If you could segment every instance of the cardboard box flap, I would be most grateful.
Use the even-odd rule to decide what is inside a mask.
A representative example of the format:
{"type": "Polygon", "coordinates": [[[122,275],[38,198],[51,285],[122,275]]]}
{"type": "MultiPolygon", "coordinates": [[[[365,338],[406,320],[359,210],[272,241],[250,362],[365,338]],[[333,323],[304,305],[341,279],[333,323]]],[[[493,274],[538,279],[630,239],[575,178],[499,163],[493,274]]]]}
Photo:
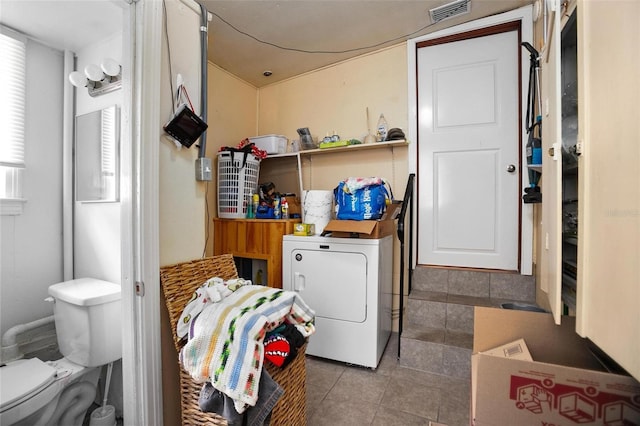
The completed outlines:
{"type": "Polygon", "coordinates": [[[401,204],[395,203],[387,206],[381,219],[377,220],[332,220],[323,228],[322,235],[331,234],[336,237],[363,238],[381,238],[394,233],[397,229],[395,220],[400,211],[401,204]]]}
{"type": "Polygon", "coordinates": [[[591,353],[587,340],[579,336],[575,331],[575,317],[562,316],[562,324],[556,325],[551,314],[525,311],[480,307],[476,307],[474,314],[474,338],[473,353],[487,351],[522,338],[526,343],[534,361],[562,365],[599,371],[604,369],[591,353]]]}
{"type": "Polygon", "coordinates": [[[395,202],[387,205],[382,217],[381,220],[392,220],[396,219],[400,212],[400,211],[402,204],[401,202],[395,202]]]}
{"type": "Polygon", "coordinates": [[[323,233],[328,231],[337,232],[356,233],[371,234],[374,230],[378,222],[374,220],[352,221],[354,220],[332,220],[324,227],[323,233]]]}

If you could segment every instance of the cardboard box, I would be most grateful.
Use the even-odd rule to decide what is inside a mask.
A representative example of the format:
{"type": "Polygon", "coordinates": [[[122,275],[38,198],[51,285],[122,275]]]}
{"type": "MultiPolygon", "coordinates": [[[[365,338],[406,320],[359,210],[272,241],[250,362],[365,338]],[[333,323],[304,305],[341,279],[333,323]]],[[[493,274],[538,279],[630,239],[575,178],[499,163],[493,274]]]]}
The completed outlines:
{"type": "Polygon", "coordinates": [[[332,237],[351,238],[378,239],[394,233],[397,229],[395,221],[400,211],[401,204],[391,204],[386,207],[385,212],[380,220],[365,220],[361,221],[349,220],[331,220],[323,229],[322,236],[330,232],[332,237]]]}
{"type": "Polygon", "coordinates": [[[640,383],[630,376],[607,373],[589,349],[589,342],[575,333],[575,318],[563,317],[561,325],[556,325],[551,314],[511,310],[475,307],[474,344],[472,359],[472,374],[471,417],[474,425],[563,425],[625,425],[640,424],[640,383]],[[505,356],[510,352],[504,350],[518,341],[526,346],[531,358],[524,356],[505,356]]]}
{"type": "Polygon", "coordinates": [[[310,236],[315,235],[315,224],[301,223],[296,223],[294,226],[294,230],[293,234],[299,236],[310,236]]]}

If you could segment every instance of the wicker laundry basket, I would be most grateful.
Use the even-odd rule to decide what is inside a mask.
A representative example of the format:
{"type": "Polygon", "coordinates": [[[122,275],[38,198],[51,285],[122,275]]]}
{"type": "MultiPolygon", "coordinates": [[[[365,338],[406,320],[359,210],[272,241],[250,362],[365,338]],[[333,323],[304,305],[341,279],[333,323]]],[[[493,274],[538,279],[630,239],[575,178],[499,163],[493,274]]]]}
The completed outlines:
{"type": "MultiPolygon", "coordinates": [[[[168,310],[175,347],[178,353],[183,345],[177,337],[175,326],[184,308],[191,298],[194,291],[208,279],[215,276],[225,279],[238,277],[232,254],[225,254],[162,267],[160,271],[161,284],[168,310]]],[[[272,411],[271,426],[301,426],[306,424],[306,387],[305,344],[299,349],[296,357],[286,368],[282,369],[268,362],[264,362],[264,366],[275,381],[284,389],[284,393],[272,411]]],[[[195,382],[185,370],[180,367],[180,384],[182,419],[182,425],[227,425],[226,420],[218,415],[201,411],[198,402],[202,384],[195,382]]]]}

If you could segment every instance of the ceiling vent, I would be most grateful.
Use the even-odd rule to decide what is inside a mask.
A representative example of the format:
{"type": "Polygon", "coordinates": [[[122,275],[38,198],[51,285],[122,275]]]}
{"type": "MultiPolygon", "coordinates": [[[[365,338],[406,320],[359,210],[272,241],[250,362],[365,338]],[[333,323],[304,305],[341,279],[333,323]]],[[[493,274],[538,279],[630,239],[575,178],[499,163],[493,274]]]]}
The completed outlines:
{"type": "Polygon", "coordinates": [[[429,10],[429,12],[431,19],[434,24],[441,21],[457,16],[462,14],[469,13],[471,9],[471,0],[459,0],[434,8],[429,10]]]}

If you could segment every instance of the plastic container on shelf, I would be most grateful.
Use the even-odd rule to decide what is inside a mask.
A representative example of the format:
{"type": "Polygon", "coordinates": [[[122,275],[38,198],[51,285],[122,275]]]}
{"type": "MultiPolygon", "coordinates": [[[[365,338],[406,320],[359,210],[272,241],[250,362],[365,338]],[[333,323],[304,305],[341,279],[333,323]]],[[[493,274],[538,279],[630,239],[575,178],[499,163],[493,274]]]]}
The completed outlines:
{"type": "Polygon", "coordinates": [[[247,217],[247,211],[252,204],[252,200],[253,194],[257,192],[260,160],[252,154],[243,155],[244,153],[228,151],[223,151],[218,153],[218,217],[223,218],[243,218],[247,217]]]}
{"type": "Polygon", "coordinates": [[[251,137],[249,138],[250,142],[254,143],[258,148],[262,150],[267,152],[267,154],[281,154],[286,152],[287,144],[287,139],[285,136],[272,134],[271,135],[267,135],[251,137]]]}

